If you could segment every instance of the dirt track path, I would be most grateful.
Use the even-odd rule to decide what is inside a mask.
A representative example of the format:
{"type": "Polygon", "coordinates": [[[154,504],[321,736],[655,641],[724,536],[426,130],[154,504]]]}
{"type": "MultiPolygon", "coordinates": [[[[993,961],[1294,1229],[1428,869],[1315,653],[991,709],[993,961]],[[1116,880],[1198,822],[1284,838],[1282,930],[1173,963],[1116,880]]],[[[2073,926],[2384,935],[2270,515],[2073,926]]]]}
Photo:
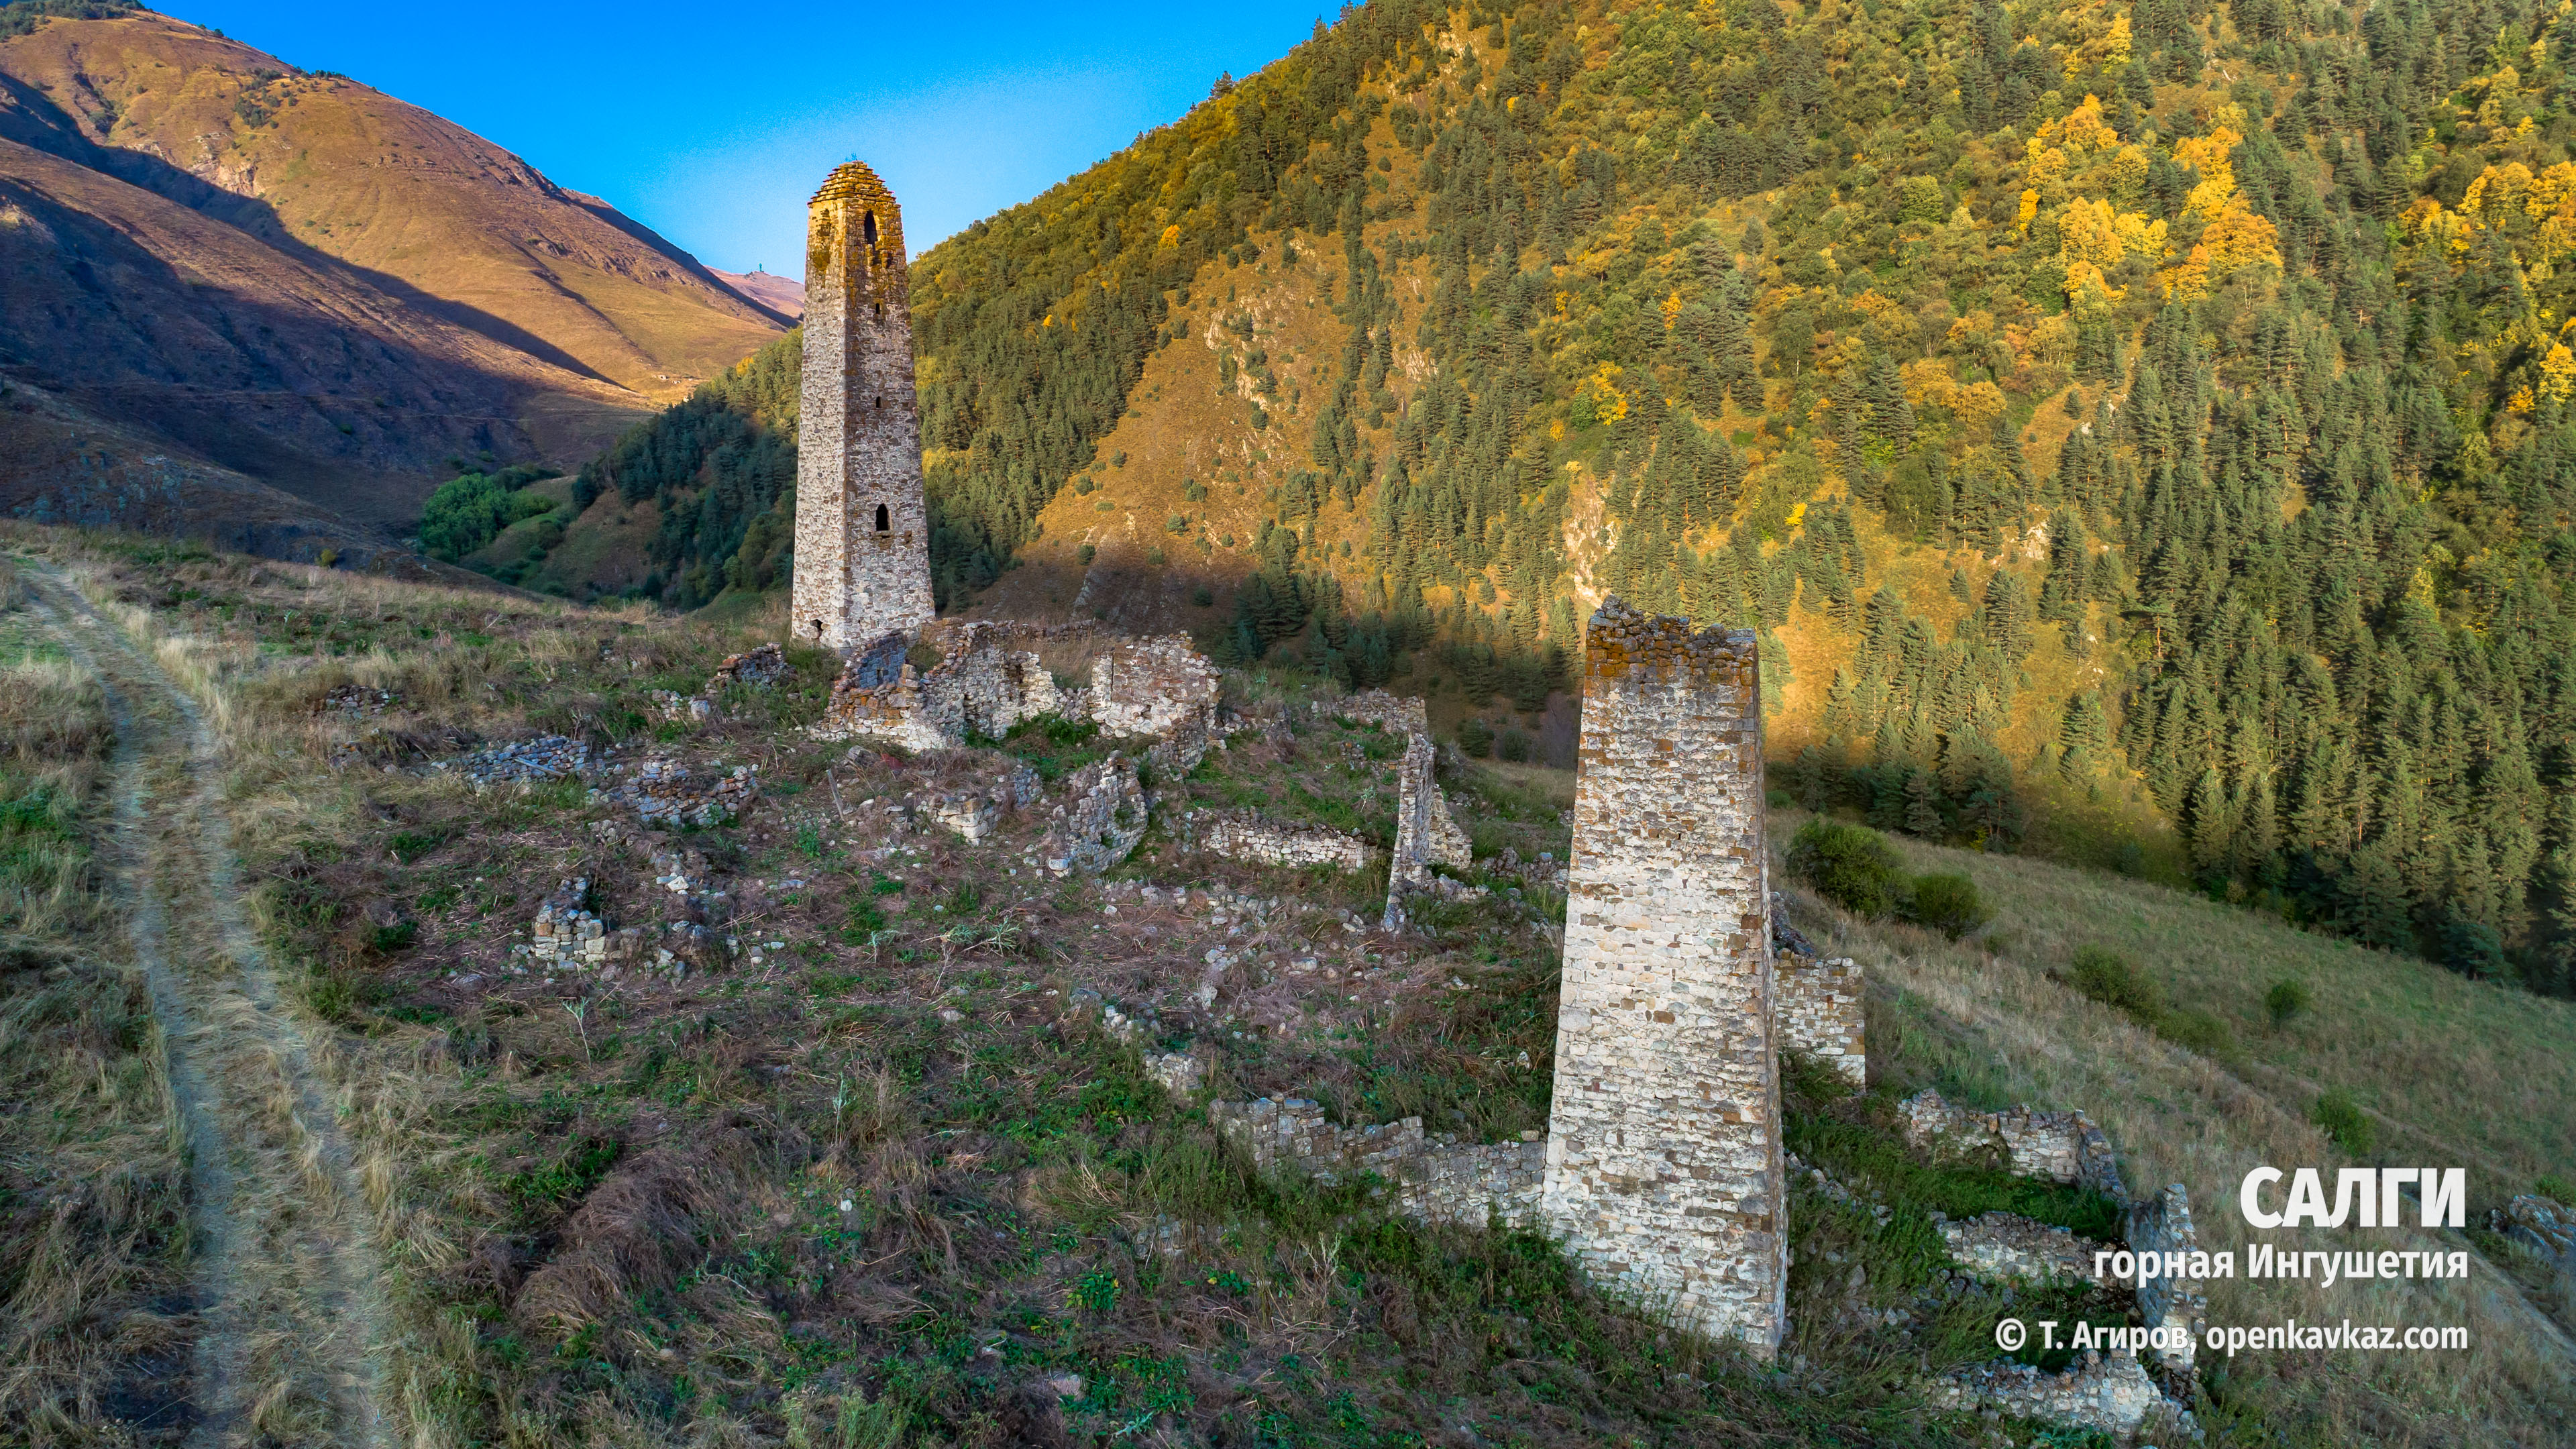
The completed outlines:
{"type": "Polygon", "coordinates": [[[267,1442],[376,1448],[392,1442],[382,1406],[381,1352],[388,1331],[379,1268],[346,1142],[301,1026],[282,1001],[277,977],[244,911],[228,821],[217,798],[222,772],[221,743],[193,699],[137,643],[50,569],[26,569],[50,633],[102,682],[115,726],[113,860],[130,939],[169,1044],[171,1081],[188,1147],[198,1332],[192,1365],[190,1449],[267,1442]]]}

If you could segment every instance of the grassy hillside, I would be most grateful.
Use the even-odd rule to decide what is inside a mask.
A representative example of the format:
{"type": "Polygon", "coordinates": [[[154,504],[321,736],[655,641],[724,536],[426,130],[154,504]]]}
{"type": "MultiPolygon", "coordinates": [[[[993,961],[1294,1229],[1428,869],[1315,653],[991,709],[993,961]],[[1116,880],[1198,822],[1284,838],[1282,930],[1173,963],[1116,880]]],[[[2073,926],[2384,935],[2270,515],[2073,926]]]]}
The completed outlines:
{"type": "MultiPolygon", "coordinates": [[[[2565,1010],[2396,956],[2341,947],[2172,890],[2031,862],[1913,845],[1915,864],[1970,871],[2003,908],[1989,931],[1962,943],[1792,900],[1801,926],[1870,965],[1873,1091],[1856,1097],[1794,1069],[1789,1130],[1812,1159],[1891,1208],[1885,1222],[1798,1185],[1787,1373],[1706,1351],[1590,1294],[1542,1240],[1405,1226],[1356,1197],[1251,1178],[1123,1047],[1064,1008],[1085,987],[1152,1018],[1155,1041],[1195,1040],[1219,1092],[1312,1095],[1347,1123],[1415,1114],[1471,1140],[1506,1140],[1545,1121],[1560,900],[1506,861],[1565,851],[1570,775],[1530,765],[1474,765],[1449,782],[1485,879],[1530,901],[1427,909],[1419,935],[1346,929],[1376,907],[1373,879],[1257,869],[1188,854],[1163,830],[1108,881],[1044,881],[1018,868],[1031,816],[980,848],[886,808],[1029,759],[1053,775],[1098,745],[1033,729],[986,751],[904,760],[803,740],[834,663],[803,652],[778,690],[729,692],[704,728],[664,721],[652,691],[690,687],[751,634],[643,610],[584,610],[22,529],[9,536],[30,577],[72,579],[161,660],[218,722],[254,913],[349,1121],[396,1320],[383,1338],[395,1426],[416,1443],[787,1442],[835,1433],[860,1443],[1422,1443],[1467,1432],[1481,1442],[1984,1443],[1987,1421],[1931,1408],[1920,1375],[1987,1358],[2000,1295],[1948,1282],[1929,1214],[1996,1206],[2094,1224],[2099,1204],[1908,1155],[1893,1136],[1892,1101],[1925,1084],[1976,1104],[2082,1105],[2108,1128],[2137,1187],[2187,1182],[2206,1234],[2234,1246],[2230,1190],[2246,1164],[2341,1161],[2306,1118],[2313,1084],[2350,1083],[2383,1117],[2390,1160],[2416,1162],[2420,1130],[2472,1168],[2474,1207],[2570,1164],[2565,1010]],[[538,730],[568,730],[624,756],[761,766],[762,794],[737,820],[667,836],[567,782],[478,790],[419,761],[538,730]],[[668,972],[514,974],[508,952],[541,897],[578,873],[611,923],[656,931],[686,914],[651,858],[675,849],[743,953],[668,972]],[[2153,1035],[2049,978],[2078,944],[2107,943],[2232,1025],[2237,1045],[2204,1056],[2153,1035]],[[2460,1080],[2403,1091],[2347,1076],[2364,1044],[2421,1052],[2439,1040],[2460,1080]],[[2313,1014],[2272,1033],[2244,997],[2277,970],[2309,980],[2313,1014]],[[1208,976],[1213,943],[1272,967],[1208,976]],[[377,713],[333,707],[350,686],[386,693],[377,713]],[[342,743],[368,768],[323,768],[342,743]]],[[[2213,1322],[2355,1319],[2480,1326],[2467,1355],[2276,1355],[2210,1364],[2197,1404],[2213,1445],[2548,1443],[2569,1410],[2562,1353],[2511,1285],[2488,1269],[2467,1283],[2219,1284],[2213,1322]]],[[[1230,751],[1184,790],[1372,829],[1367,732],[1322,725],[1230,751]]],[[[1309,697],[1312,675],[1231,671],[1227,693],[1261,720],[1309,697]]],[[[2117,1313],[2108,1300],[2023,1293],[2020,1311],[2117,1313]]],[[[289,1374],[277,1402],[308,1413],[321,1387],[289,1374]]],[[[40,615],[0,626],[47,639],[40,615]]]]}

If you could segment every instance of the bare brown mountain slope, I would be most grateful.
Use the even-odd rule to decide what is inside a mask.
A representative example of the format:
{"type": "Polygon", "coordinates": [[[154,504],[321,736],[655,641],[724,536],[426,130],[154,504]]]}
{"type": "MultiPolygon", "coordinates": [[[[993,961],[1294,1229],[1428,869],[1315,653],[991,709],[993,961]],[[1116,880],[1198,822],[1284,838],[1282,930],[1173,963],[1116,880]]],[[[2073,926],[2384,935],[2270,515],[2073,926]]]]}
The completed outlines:
{"type": "MultiPolygon", "coordinates": [[[[226,223],[92,168],[1,138],[0,145],[0,377],[50,393],[83,414],[118,425],[175,452],[260,480],[348,518],[386,524],[409,518],[449,458],[555,456],[629,417],[638,399],[628,390],[560,368],[398,300],[331,257],[266,243],[226,223]]],[[[20,514],[45,486],[78,482],[46,472],[41,448],[0,459],[0,507],[20,514]]]]}
{"type": "Polygon", "coordinates": [[[603,202],[561,188],[511,153],[431,113],[343,77],[301,73],[264,53],[165,16],[143,13],[108,20],[57,20],[0,45],[0,76],[16,84],[22,103],[47,102],[119,175],[276,242],[294,242],[370,272],[389,290],[550,362],[596,375],[659,402],[674,399],[783,330],[779,321],[731,291],[685,253],[603,202]]]}
{"type": "Polygon", "coordinates": [[[751,273],[733,273],[711,268],[713,274],[734,290],[774,313],[792,320],[801,318],[804,307],[804,286],[803,281],[758,270],[751,273]]]}

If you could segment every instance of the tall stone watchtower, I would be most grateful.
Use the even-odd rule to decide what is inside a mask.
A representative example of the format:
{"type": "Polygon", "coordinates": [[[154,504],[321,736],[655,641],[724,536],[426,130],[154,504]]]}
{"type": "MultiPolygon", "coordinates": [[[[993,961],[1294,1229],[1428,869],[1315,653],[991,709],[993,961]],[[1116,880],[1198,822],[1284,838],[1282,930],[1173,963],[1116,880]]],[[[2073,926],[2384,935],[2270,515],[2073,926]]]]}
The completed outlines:
{"type": "Polygon", "coordinates": [[[834,169],[810,203],[791,628],[797,636],[849,653],[893,631],[915,629],[934,618],[909,315],[907,270],[898,203],[867,166],[852,161],[834,169]]]}
{"type": "Polygon", "coordinates": [[[1787,1243],[1778,1077],[1771,1022],[1773,989],[1756,635],[1716,629],[1694,634],[1686,619],[1646,617],[1612,598],[1590,620],[1553,1101],[1540,1215],[1595,1279],[1703,1334],[1737,1336],[1768,1357],[1784,1333],[1787,1243]]]}

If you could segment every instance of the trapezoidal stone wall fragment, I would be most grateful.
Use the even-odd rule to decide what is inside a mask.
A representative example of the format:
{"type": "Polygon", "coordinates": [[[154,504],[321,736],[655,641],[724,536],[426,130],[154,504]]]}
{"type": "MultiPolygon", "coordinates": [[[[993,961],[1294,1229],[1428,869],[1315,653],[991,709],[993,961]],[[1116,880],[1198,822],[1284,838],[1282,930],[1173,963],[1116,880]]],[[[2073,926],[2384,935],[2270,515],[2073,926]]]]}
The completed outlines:
{"type": "Polygon", "coordinates": [[[1544,1222],[1597,1281],[1690,1331],[1738,1338],[1763,1357],[1777,1351],[1786,1321],[1787,1244],[1762,777],[1760,698],[1755,636],[1746,631],[1693,631],[1685,619],[1647,617],[1611,598],[1590,620],[1553,1099],[1541,1208],[1544,1222]]]}
{"type": "Polygon", "coordinates": [[[935,615],[927,551],[928,529],[922,477],[907,272],[899,205],[871,169],[853,160],[833,170],[809,205],[791,627],[798,636],[848,654],[889,632],[917,629],[935,615]]]}

